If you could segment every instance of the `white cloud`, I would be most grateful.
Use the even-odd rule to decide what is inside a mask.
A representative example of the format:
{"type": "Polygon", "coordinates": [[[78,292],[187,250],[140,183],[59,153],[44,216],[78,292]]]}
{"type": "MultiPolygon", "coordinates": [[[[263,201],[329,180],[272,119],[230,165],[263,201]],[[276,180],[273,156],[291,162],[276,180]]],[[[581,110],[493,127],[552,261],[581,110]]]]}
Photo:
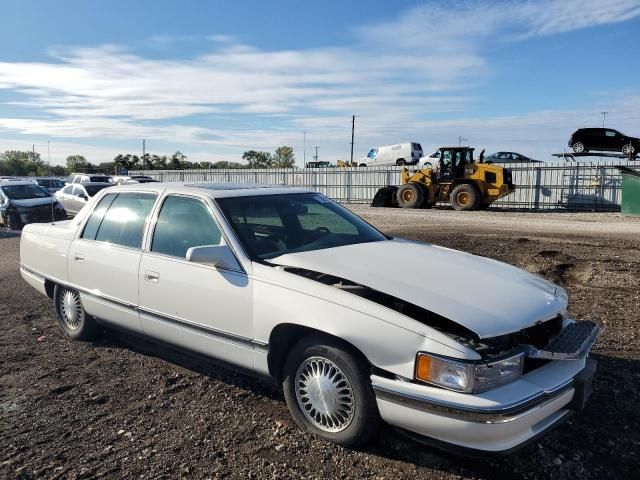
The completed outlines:
{"type": "MultiPolygon", "coordinates": [[[[445,122],[424,121],[442,113],[464,115],[464,108],[474,101],[473,88],[485,81],[490,67],[482,53],[489,42],[556,34],[572,30],[621,21],[640,15],[639,0],[547,0],[519,2],[466,2],[443,6],[430,3],[407,11],[395,20],[356,28],[350,45],[302,50],[265,51],[240,42],[236,36],[210,35],[211,51],[193,58],[150,59],[136,54],[120,45],[52,49],[50,62],[0,62],[0,88],[19,92],[25,100],[11,102],[14,108],[24,107],[29,115],[0,115],[0,129],[12,133],[50,137],[125,140],[144,138],[165,139],[213,152],[258,148],[272,148],[284,142],[300,146],[301,130],[308,130],[335,155],[347,150],[350,114],[358,113],[358,141],[364,144],[394,141],[398,136],[416,138],[475,126],[474,132],[503,128],[500,119],[469,119],[445,122]],[[186,120],[195,115],[208,116],[199,123],[186,120]],[[209,120],[212,114],[224,120],[209,120]]],[[[199,40],[190,35],[174,37],[159,35],[149,40],[158,45],[199,40]]],[[[527,114],[521,117],[526,122],[536,114],[527,114]]]]}

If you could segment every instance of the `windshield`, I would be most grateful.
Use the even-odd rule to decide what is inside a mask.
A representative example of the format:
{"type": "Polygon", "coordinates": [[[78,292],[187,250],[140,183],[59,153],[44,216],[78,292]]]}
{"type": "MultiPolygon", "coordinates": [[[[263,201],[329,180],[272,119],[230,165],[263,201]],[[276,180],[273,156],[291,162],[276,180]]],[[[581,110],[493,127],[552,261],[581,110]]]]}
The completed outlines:
{"type": "Polygon", "coordinates": [[[104,183],[106,184],[102,185],[85,185],[84,187],[87,192],[88,195],[92,197],[99,191],[105,188],[107,188],[111,186],[112,185],[104,183]]]}
{"type": "Polygon", "coordinates": [[[37,184],[23,184],[19,185],[8,185],[2,186],[2,190],[9,199],[16,200],[21,200],[37,198],[44,198],[51,197],[51,194],[37,184]]]}
{"type": "Polygon", "coordinates": [[[345,208],[320,194],[308,193],[303,194],[291,194],[220,198],[216,200],[248,252],[252,257],[265,260],[289,253],[309,251],[361,243],[386,240],[384,235],[345,208]]]}

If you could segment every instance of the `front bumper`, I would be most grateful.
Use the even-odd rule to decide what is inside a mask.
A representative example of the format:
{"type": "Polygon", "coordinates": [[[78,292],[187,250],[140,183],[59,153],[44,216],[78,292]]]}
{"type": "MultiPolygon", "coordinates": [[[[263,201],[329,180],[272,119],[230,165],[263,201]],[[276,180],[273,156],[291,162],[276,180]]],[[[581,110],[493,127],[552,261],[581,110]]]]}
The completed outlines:
{"type": "Polygon", "coordinates": [[[493,390],[474,395],[459,393],[419,384],[390,379],[373,375],[372,382],[381,416],[388,423],[423,437],[426,441],[440,447],[470,453],[474,452],[509,453],[521,447],[566,420],[573,412],[582,410],[591,392],[591,386],[596,366],[595,360],[585,357],[574,361],[555,361],[528,373],[516,381],[493,390]]]}
{"type": "Polygon", "coordinates": [[[54,208],[52,209],[48,206],[43,207],[37,207],[25,209],[19,209],[15,210],[22,224],[37,223],[48,223],[54,221],[66,220],[67,214],[65,210],[61,208],[54,208]]]}

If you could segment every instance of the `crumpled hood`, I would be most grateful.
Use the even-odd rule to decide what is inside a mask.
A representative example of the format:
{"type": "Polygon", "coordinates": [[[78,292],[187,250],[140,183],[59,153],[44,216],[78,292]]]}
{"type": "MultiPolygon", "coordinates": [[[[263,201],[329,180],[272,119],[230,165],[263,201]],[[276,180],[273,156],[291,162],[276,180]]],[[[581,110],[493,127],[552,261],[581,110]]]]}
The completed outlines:
{"type": "Polygon", "coordinates": [[[56,200],[51,197],[44,198],[37,198],[18,200],[11,200],[11,203],[15,206],[19,208],[31,208],[44,205],[50,205],[53,199],[54,203],[56,200]]]}
{"type": "Polygon", "coordinates": [[[343,278],[396,297],[443,316],[473,331],[481,338],[491,337],[514,332],[551,318],[565,310],[567,306],[567,296],[565,291],[540,277],[501,262],[442,247],[396,239],[306,252],[286,254],[270,260],[271,264],[308,269],[343,278]]]}

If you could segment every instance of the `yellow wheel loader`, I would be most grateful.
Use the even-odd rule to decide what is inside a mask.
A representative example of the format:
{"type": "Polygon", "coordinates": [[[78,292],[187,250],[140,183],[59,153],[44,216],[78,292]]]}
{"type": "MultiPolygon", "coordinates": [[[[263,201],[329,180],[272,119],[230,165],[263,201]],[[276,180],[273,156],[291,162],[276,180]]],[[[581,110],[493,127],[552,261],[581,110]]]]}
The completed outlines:
{"type": "Polygon", "coordinates": [[[496,200],[507,195],[515,190],[509,169],[483,162],[483,151],[478,162],[474,162],[473,153],[474,149],[469,147],[441,147],[438,165],[430,165],[410,173],[406,167],[401,171],[401,187],[392,186],[382,188],[376,193],[371,206],[399,206],[405,208],[430,208],[438,202],[450,202],[455,210],[471,210],[486,209],[496,200]]]}

